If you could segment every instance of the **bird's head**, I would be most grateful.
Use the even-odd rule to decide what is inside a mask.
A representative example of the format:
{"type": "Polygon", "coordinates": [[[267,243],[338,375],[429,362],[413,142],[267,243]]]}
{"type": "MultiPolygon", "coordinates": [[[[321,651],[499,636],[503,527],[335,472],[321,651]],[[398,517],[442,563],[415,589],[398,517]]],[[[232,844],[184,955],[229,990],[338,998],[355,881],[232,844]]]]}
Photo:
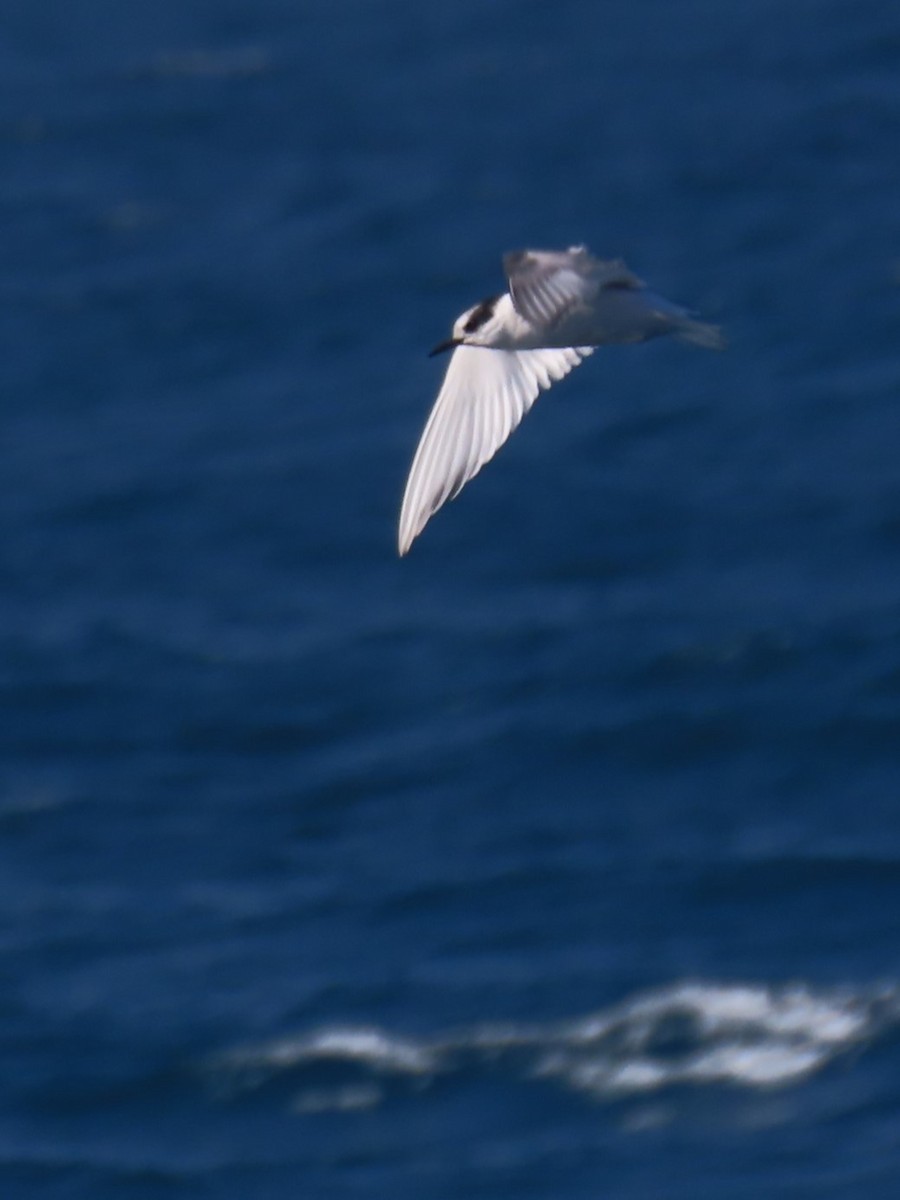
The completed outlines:
{"type": "Polygon", "coordinates": [[[435,346],[429,353],[431,357],[464,344],[479,346],[492,344],[484,335],[485,328],[493,315],[499,296],[492,296],[478,303],[459,316],[453,326],[451,337],[435,346]]]}

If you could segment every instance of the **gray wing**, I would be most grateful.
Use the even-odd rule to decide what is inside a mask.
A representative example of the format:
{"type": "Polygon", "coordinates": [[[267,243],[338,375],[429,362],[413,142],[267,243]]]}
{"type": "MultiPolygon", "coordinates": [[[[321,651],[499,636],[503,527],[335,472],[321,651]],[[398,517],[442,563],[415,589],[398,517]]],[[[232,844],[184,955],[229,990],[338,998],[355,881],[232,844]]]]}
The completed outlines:
{"type": "Polygon", "coordinates": [[[543,388],[547,389],[593,352],[592,347],[507,351],[460,345],[454,350],[441,388],[423,432],[411,466],[401,508],[398,538],[399,554],[405,555],[432,515],[448,500],[453,498],[506,441],[543,388]]]}
{"type": "Polygon", "coordinates": [[[532,324],[544,328],[554,326],[578,309],[589,307],[602,288],[639,289],[644,285],[627,267],[622,260],[601,260],[596,258],[582,245],[563,251],[547,251],[529,250],[510,252],[503,257],[503,264],[514,306],[519,314],[532,324]]]}

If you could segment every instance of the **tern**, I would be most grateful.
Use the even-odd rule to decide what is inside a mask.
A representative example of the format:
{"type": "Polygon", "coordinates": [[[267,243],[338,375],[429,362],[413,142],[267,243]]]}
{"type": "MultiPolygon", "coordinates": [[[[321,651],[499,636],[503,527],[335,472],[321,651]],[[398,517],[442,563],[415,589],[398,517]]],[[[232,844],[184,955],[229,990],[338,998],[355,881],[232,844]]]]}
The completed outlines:
{"type": "Polygon", "coordinates": [[[651,291],[620,259],[600,260],[581,245],[563,251],[525,250],[507,253],[502,260],[509,291],[487,298],[464,312],[454,323],[451,337],[434,348],[430,355],[453,350],[441,388],[420,439],[407,480],[399,519],[398,550],[404,556],[431,517],[461,490],[499,450],[542,391],[564,377],[599,345],[637,343],[668,333],[703,347],[721,349],[725,343],[719,328],[694,318],[688,310],[651,291]]]}

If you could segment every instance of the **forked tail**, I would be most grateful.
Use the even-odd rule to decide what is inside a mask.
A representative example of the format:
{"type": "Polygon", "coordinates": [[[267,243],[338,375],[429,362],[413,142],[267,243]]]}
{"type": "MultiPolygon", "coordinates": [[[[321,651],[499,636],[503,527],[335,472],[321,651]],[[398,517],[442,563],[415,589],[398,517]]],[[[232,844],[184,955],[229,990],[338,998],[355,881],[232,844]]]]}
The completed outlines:
{"type": "Polygon", "coordinates": [[[722,350],[727,346],[727,341],[719,326],[686,317],[678,326],[675,332],[680,339],[705,348],[722,350]]]}

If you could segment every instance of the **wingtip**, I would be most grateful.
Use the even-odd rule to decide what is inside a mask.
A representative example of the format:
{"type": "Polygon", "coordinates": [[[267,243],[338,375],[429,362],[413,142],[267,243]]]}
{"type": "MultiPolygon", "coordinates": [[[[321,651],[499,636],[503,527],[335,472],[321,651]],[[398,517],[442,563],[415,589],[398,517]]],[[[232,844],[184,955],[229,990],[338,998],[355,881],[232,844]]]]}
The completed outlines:
{"type": "Polygon", "coordinates": [[[397,550],[399,558],[404,558],[408,554],[416,535],[406,525],[402,520],[398,531],[397,550]]]}

